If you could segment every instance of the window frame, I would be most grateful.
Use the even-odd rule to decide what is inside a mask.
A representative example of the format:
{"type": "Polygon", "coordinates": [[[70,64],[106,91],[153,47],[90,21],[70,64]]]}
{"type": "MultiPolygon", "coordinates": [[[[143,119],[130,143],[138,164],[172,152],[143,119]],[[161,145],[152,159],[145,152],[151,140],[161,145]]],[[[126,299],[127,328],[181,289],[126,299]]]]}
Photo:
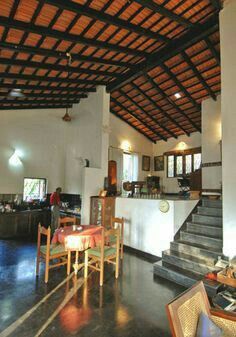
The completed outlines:
{"type": "Polygon", "coordinates": [[[166,173],[166,177],[169,178],[176,178],[187,175],[186,174],[186,156],[191,155],[191,172],[187,174],[190,174],[196,171],[198,169],[194,169],[194,155],[199,153],[202,154],[201,152],[201,148],[192,148],[194,149],[190,149],[183,151],[173,151],[164,153],[164,154],[167,158],[167,163],[166,167],[167,167],[166,173]],[[169,176],[168,174],[169,170],[169,162],[168,157],[170,156],[174,156],[174,174],[173,176],[169,176]],[[177,157],[180,157],[178,156],[182,156],[182,174],[177,174],[177,157]]]}
{"type": "MultiPolygon", "coordinates": [[[[24,185],[25,179],[30,179],[34,180],[32,179],[39,180],[44,180],[45,184],[45,195],[47,195],[47,185],[48,181],[47,183],[47,178],[33,177],[24,177],[23,180],[23,201],[27,201],[24,199],[24,189],[25,183],[24,185]]],[[[35,200],[39,200],[37,199],[32,199],[35,200]]]]}

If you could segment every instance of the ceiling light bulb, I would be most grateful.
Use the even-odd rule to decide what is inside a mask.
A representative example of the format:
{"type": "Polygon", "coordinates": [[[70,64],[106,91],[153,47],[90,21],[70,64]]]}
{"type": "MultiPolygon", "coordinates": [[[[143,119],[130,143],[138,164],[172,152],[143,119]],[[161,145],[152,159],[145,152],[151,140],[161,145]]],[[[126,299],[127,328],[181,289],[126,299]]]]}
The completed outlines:
{"type": "Polygon", "coordinates": [[[181,94],[180,93],[176,93],[174,96],[178,99],[181,98],[181,94]]]}

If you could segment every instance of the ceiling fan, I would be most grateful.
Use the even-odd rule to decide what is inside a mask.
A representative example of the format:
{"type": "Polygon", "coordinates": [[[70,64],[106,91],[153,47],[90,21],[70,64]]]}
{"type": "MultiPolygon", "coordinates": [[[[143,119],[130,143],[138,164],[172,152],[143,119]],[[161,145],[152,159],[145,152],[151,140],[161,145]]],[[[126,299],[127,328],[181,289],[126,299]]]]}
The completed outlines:
{"type": "Polygon", "coordinates": [[[8,96],[10,98],[24,98],[25,96],[23,92],[22,93],[22,89],[13,88],[9,93],[8,96]]]}

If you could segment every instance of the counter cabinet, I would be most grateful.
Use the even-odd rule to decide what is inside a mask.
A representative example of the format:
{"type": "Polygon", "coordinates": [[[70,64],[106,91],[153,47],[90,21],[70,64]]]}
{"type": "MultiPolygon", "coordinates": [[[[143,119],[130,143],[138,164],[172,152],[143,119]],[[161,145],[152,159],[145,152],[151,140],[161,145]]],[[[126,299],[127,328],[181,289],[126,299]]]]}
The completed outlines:
{"type": "Polygon", "coordinates": [[[8,213],[4,213],[0,214],[0,239],[7,239],[20,237],[37,238],[37,234],[38,226],[39,222],[45,226],[49,226],[51,219],[51,210],[31,210],[27,211],[8,213]]]}

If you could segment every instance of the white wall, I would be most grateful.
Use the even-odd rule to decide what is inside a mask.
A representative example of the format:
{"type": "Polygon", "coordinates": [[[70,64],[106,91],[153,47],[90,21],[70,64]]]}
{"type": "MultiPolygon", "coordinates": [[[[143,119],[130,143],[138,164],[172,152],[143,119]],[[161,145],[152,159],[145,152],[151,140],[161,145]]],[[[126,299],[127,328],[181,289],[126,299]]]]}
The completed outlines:
{"type": "MultiPolygon", "coordinates": [[[[192,133],[189,137],[185,135],[178,137],[178,139],[171,138],[167,140],[167,142],[163,141],[159,141],[155,144],[153,144],[153,155],[156,156],[163,155],[163,153],[174,150],[178,150],[179,148],[179,144],[183,141],[186,145],[185,149],[195,148],[201,146],[201,134],[198,132],[195,133],[192,133]]],[[[161,185],[164,186],[164,192],[167,193],[178,193],[180,189],[179,189],[177,181],[177,178],[167,178],[167,158],[165,155],[165,162],[164,171],[153,171],[153,175],[156,175],[161,177],[161,185]]]]}
{"type": "MultiPolygon", "coordinates": [[[[202,102],[202,163],[213,163],[220,162],[221,160],[220,141],[222,136],[221,127],[221,97],[217,96],[217,102],[210,98],[202,102]]],[[[222,180],[222,170],[221,166],[215,166],[211,167],[202,167],[202,189],[220,189],[222,180]]]]}
{"type": "Polygon", "coordinates": [[[132,151],[137,153],[139,158],[139,175],[138,179],[141,180],[145,179],[150,172],[142,171],[142,155],[152,156],[152,142],[150,141],[126,123],[121,120],[112,114],[110,114],[110,128],[109,145],[111,146],[120,148],[123,141],[127,141],[130,143],[132,151]]]}
{"type": "Polygon", "coordinates": [[[223,245],[224,253],[229,256],[236,255],[236,245],[235,241],[236,235],[236,212],[235,201],[236,179],[235,169],[236,167],[236,91],[236,51],[235,44],[236,40],[235,36],[236,28],[236,0],[227,0],[224,4],[224,8],[220,13],[220,25],[221,47],[221,84],[222,88],[221,95],[222,100],[221,104],[222,110],[222,172],[223,194],[223,245]]]}
{"type": "Polygon", "coordinates": [[[105,121],[102,114],[105,106],[109,113],[109,94],[105,94],[105,87],[99,87],[96,93],[90,93],[88,98],[84,99],[69,112],[72,116],[72,122],[65,122],[61,120],[65,113],[65,109],[12,110],[6,111],[1,111],[0,156],[0,193],[23,193],[23,177],[40,177],[48,179],[48,193],[52,192],[57,186],[62,186],[63,192],[70,193],[82,193],[82,182],[83,168],[80,164],[79,158],[81,157],[89,159],[91,167],[100,168],[104,162],[107,166],[108,138],[108,134],[102,136],[102,125],[109,123],[109,114],[108,112],[105,121]],[[9,165],[8,161],[15,149],[21,151],[22,166],[13,168],[9,165]],[[102,152],[102,147],[106,147],[106,151],[102,152]]]}

